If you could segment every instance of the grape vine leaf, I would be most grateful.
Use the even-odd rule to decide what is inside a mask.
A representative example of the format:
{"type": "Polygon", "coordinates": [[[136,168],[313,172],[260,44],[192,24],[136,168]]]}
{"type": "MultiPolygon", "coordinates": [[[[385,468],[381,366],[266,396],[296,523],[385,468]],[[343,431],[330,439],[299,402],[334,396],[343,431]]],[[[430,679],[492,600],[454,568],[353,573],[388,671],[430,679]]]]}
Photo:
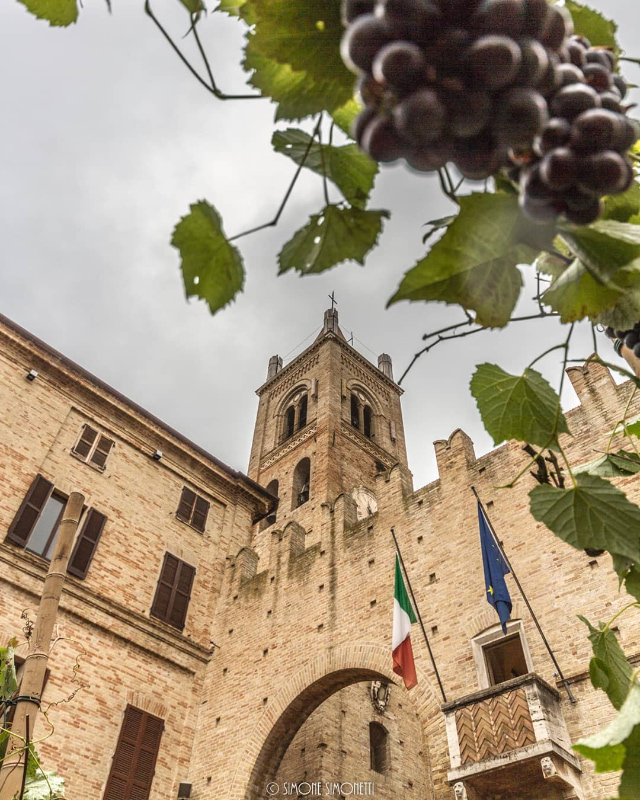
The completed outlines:
{"type": "Polygon", "coordinates": [[[565,490],[547,485],[540,485],[530,492],[530,509],[534,518],[545,525],[562,540],[579,549],[602,549],[625,557],[636,563],[640,563],[640,508],[630,502],[623,492],[601,477],[583,473],[575,475],[575,485],[565,490]]]}
{"type": "Polygon", "coordinates": [[[614,195],[607,197],[604,204],[603,219],[612,219],[621,222],[629,222],[632,217],[640,214],[640,186],[635,180],[631,187],[625,192],[619,195],[614,195]]]}
{"type": "Polygon", "coordinates": [[[304,0],[252,0],[256,22],[254,34],[248,40],[247,55],[256,54],[282,64],[289,65],[294,72],[305,72],[312,81],[324,84],[326,99],[325,108],[331,111],[347,102],[353,95],[354,77],[345,67],[340,54],[340,42],[343,32],[340,11],[340,3],[336,0],[304,0]]]}
{"type": "Polygon", "coordinates": [[[588,271],[582,261],[577,259],[566,268],[553,282],[543,295],[543,302],[559,314],[563,323],[572,322],[595,316],[614,305],[622,296],[623,290],[609,284],[604,284],[596,280],[592,273],[588,271]]]}
{"type": "Polygon", "coordinates": [[[203,200],[191,205],[189,214],[182,218],[175,227],[171,242],[180,252],[184,284],[187,297],[196,296],[205,300],[213,313],[224,307],[244,288],[244,270],[242,257],[237,249],[229,243],[222,229],[221,219],[217,211],[207,202],[203,200]]]}
{"type": "Polygon", "coordinates": [[[632,669],[622,649],[615,633],[611,628],[600,622],[598,628],[594,627],[583,615],[578,617],[589,629],[588,637],[592,645],[594,659],[602,669],[606,670],[607,679],[606,684],[595,688],[602,688],[607,694],[612,704],[619,711],[628,693],[632,669]]]}
{"type": "Polygon", "coordinates": [[[608,47],[613,48],[616,52],[620,51],[615,35],[617,30],[617,25],[614,21],[606,19],[600,12],[571,0],[566,0],[565,6],[571,14],[573,20],[575,33],[587,37],[593,46],[608,47]]]}
{"type": "Polygon", "coordinates": [[[77,21],[78,15],[78,7],[77,0],[17,0],[31,13],[39,19],[47,20],[51,26],[65,27],[77,21]]]}
{"type": "Polygon", "coordinates": [[[12,638],[5,647],[0,648],[0,703],[8,700],[18,689],[18,684],[16,675],[14,653],[18,643],[16,638],[12,638]]]}
{"type": "Polygon", "coordinates": [[[520,376],[510,375],[496,365],[486,363],[477,366],[471,380],[471,392],[476,400],[484,426],[496,444],[509,439],[514,439],[543,447],[557,447],[557,437],[559,433],[569,433],[568,425],[560,407],[560,399],[548,382],[536,371],[529,368],[520,376]]]}
{"type": "Polygon", "coordinates": [[[292,239],[284,245],[278,257],[279,267],[279,275],[294,269],[303,274],[320,273],[344,261],[354,260],[363,265],[367,253],[375,246],[382,228],[382,218],[388,218],[389,214],[386,210],[364,210],[352,207],[345,207],[329,204],[318,214],[311,216],[308,224],[296,233],[292,239]]]}
{"type": "Polygon", "coordinates": [[[612,453],[608,453],[589,463],[581,465],[573,470],[575,474],[586,473],[592,475],[597,475],[604,478],[617,477],[625,477],[640,472],[640,458],[634,454],[621,450],[616,454],[612,453]]]}
{"type": "Polygon", "coordinates": [[[351,138],[352,125],[354,121],[363,108],[356,98],[352,98],[343,105],[337,108],[331,114],[334,122],[345,134],[351,138]]]}
{"type": "Polygon", "coordinates": [[[353,206],[365,208],[378,171],[378,165],[355,144],[350,144],[342,146],[322,145],[315,141],[310,146],[311,136],[302,130],[289,128],[285,131],[276,131],[272,138],[272,146],[276,152],[288,156],[297,164],[301,164],[320,175],[326,174],[326,177],[336,184],[348,202],[353,206]]]}
{"type": "MultiPolygon", "coordinates": [[[[203,0],[179,0],[191,14],[199,14],[203,12],[206,12],[206,8],[204,4],[203,0]]],[[[236,0],[236,5],[239,5],[239,0],[236,0]]]]}
{"type": "MultiPolygon", "coordinates": [[[[640,685],[634,680],[627,697],[619,712],[612,722],[602,730],[592,736],[579,740],[572,748],[594,761],[596,772],[616,771],[623,768],[626,760],[628,746],[633,745],[628,749],[638,756],[638,738],[637,733],[630,742],[633,732],[640,732],[640,685]]],[[[640,785],[633,787],[628,787],[623,795],[621,786],[620,798],[640,798],[640,785]]]]}
{"type": "Polygon", "coordinates": [[[476,322],[486,327],[502,327],[507,325],[520,293],[523,279],[516,264],[533,261],[535,251],[515,240],[514,235],[519,223],[518,201],[515,196],[499,193],[476,193],[459,198],[460,211],[445,233],[424,258],[406,273],[397,291],[389,301],[388,306],[402,300],[438,300],[450,304],[457,304],[476,312],[476,322]]]}
{"type": "Polygon", "coordinates": [[[615,274],[617,270],[640,257],[640,225],[609,219],[596,222],[591,225],[582,227],[566,225],[562,227],[562,237],[572,250],[596,276],[604,282],[615,274]]]}
{"type": "Polygon", "coordinates": [[[628,593],[638,601],[640,601],[640,571],[633,564],[626,572],[624,579],[625,588],[628,593]]]}
{"type": "Polygon", "coordinates": [[[253,72],[249,79],[249,83],[260,91],[264,97],[268,97],[278,104],[275,116],[276,120],[298,120],[343,103],[343,93],[341,87],[337,92],[335,86],[324,81],[316,81],[304,71],[294,71],[290,65],[279,63],[248,49],[243,64],[244,69],[253,72]]]}
{"type": "Polygon", "coordinates": [[[591,682],[594,688],[606,691],[610,683],[609,668],[604,660],[594,657],[590,660],[589,669],[589,673],[591,682]]]}

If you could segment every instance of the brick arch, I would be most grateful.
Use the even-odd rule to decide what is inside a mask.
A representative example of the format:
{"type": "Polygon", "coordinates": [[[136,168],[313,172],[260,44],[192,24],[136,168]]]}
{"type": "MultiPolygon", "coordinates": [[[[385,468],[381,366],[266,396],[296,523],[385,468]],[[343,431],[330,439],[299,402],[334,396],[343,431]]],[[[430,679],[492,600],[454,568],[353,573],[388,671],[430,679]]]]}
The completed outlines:
{"type": "MultiPolygon", "coordinates": [[[[283,756],[299,729],[313,712],[334,693],[350,685],[364,681],[383,680],[393,683],[403,692],[402,682],[392,671],[389,649],[375,645],[356,645],[329,650],[283,681],[283,685],[269,702],[260,720],[253,730],[246,732],[247,745],[233,777],[229,798],[235,800],[262,800],[265,795],[265,786],[276,774],[283,756]]],[[[420,720],[425,737],[433,725],[444,724],[438,701],[428,676],[418,669],[418,684],[408,695],[420,720]]]]}
{"type": "MultiPolygon", "coordinates": [[[[499,621],[496,611],[485,603],[486,607],[470,618],[468,622],[464,627],[469,639],[473,638],[489,628],[495,626],[499,621]]],[[[517,599],[512,601],[512,611],[510,617],[512,620],[521,619],[525,619],[525,605],[517,599]]]]}

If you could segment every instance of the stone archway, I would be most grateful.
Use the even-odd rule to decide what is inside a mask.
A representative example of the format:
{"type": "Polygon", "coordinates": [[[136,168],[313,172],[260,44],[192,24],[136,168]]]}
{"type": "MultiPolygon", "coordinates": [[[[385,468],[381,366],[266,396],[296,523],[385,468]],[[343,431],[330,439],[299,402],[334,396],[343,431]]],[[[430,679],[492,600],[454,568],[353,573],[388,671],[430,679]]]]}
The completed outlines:
{"type": "MultiPolygon", "coordinates": [[[[298,730],[309,716],[331,695],[345,687],[362,681],[381,680],[392,682],[403,691],[401,682],[391,669],[391,658],[387,649],[373,645],[356,645],[328,651],[298,671],[276,695],[253,730],[246,732],[247,745],[234,775],[229,797],[235,800],[264,800],[266,784],[275,776],[283,756],[298,730]]],[[[423,673],[418,673],[418,684],[408,696],[418,715],[426,738],[433,727],[438,726],[442,729],[439,735],[444,736],[444,720],[429,678],[423,673]]]]}

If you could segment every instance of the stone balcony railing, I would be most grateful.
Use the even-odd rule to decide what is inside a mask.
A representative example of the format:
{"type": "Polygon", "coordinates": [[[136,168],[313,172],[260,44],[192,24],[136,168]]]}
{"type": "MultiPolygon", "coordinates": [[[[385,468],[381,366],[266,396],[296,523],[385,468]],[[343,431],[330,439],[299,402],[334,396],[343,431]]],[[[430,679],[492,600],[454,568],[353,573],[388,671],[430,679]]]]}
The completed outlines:
{"type": "Polygon", "coordinates": [[[559,693],[535,674],[529,674],[444,704],[451,768],[447,776],[454,788],[456,800],[482,800],[496,796],[528,798],[570,799],[583,800],[584,795],[581,788],[579,759],[571,752],[570,740],[561,710],[559,693]]]}

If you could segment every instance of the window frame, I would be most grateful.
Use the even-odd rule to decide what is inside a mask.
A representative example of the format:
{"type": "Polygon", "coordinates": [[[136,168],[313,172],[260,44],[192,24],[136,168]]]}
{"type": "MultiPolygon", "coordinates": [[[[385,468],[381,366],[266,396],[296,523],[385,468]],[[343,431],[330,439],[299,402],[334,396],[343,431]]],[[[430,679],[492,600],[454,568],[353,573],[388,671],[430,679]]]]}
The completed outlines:
{"type": "Polygon", "coordinates": [[[202,495],[184,484],[175,514],[176,519],[188,525],[195,530],[203,534],[205,533],[210,510],[211,508],[211,502],[202,495]],[[194,519],[198,505],[198,500],[207,505],[205,511],[203,512],[204,516],[202,523],[202,527],[194,523],[194,519]],[[191,505],[188,517],[180,514],[180,510],[185,498],[185,494],[192,494],[194,499],[191,505]]]}
{"type": "Polygon", "coordinates": [[[369,743],[370,769],[380,775],[386,774],[390,768],[389,732],[386,727],[377,721],[374,720],[369,722],[369,743]],[[381,741],[374,743],[372,733],[374,731],[380,731],[382,736],[381,741]]]}
{"type": "Polygon", "coordinates": [[[101,472],[105,471],[111,452],[115,446],[115,440],[102,432],[98,427],[94,427],[88,423],[84,423],[78,437],[70,452],[72,456],[96,470],[101,472]],[[96,433],[86,455],[84,455],[76,450],[82,441],[87,429],[96,433]],[[96,452],[105,452],[100,450],[99,447],[103,440],[110,443],[107,451],[104,456],[104,464],[96,463],[93,459],[96,452]]]}
{"type": "Polygon", "coordinates": [[[197,568],[166,550],[157,579],[156,588],[150,610],[150,617],[169,625],[176,630],[183,631],[185,627],[191,601],[197,568]],[[182,620],[179,624],[171,620],[178,592],[178,587],[183,567],[192,570],[191,578],[188,590],[186,594],[187,600],[182,620]],[[165,612],[161,616],[157,607],[162,586],[170,587],[170,593],[165,612]],[[177,562],[175,575],[172,584],[163,579],[170,558],[177,562]]]}
{"type": "Polygon", "coordinates": [[[501,685],[500,683],[492,683],[485,650],[496,644],[501,640],[511,639],[515,635],[519,636],[528,673],[535,672],[534,667],[527,641],[523,623],[521,619],[507,621],[507,635],[503,633],[500,623],[490,627],[471,639],[473,655],[477,673],[479,690],[501,685]]]}
{"type": "MultiPolygon", "coordinates": [[[[37,518],[34,523],[28,538],[25,543],[24,550],[35,556],[50,562],[52,554],[46,555],[50,550],[57,536],[66,504],[68,500],[68,496],[57,490],[54,485],[43,505],[37,518]],[[36,528],[42,517],[48,503],[54,498],[62,504],[54,524],[52,527],[42,552],[38,552],[30,548],[29,544],[36,528]]],[[[84,518],[85,507],[83,506],[80,519],[84,518]]]]}

